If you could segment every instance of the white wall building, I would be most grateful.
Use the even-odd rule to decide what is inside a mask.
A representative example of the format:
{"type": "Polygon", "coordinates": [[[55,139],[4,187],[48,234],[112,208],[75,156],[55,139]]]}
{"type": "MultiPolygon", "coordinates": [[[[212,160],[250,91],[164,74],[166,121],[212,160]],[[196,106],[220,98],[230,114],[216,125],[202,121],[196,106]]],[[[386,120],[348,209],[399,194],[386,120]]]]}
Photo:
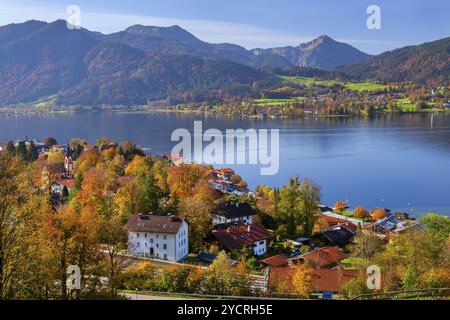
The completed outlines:
{"type": "Polygon", "coordinates": [[[235,223],[248,225],[249,224],[253,224],[254,220],[253,217],[257,214],[248,203],[243,203],[228,201],[230,202],[225,202],[219,205],[217,211],[213,215],[212,219],[213,221],[213,225],[228,224],[235,224],[235,223]]]}
{"type": "Polygon", "coordinates": [[[160,216],[147,214],[135,215],[131,216],[127,223],[126,228],[128,232],[128,250],[130,254],[176,262],[185,258],[188,254],[188,224],[182,219],[172,216],[160,216]]]}

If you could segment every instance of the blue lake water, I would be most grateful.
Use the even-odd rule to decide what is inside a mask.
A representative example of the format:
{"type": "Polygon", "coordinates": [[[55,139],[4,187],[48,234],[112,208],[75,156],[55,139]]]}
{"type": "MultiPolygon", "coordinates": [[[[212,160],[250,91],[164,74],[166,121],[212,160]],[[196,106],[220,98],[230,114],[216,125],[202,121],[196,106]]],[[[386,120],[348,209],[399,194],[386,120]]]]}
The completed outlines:
{"type": "Polygon", "coordinates": [[[259,167],[252,165],[230,165],[253,187],[261,184],[280,186],[287,183],[289,178],[296,175],[312,180],[322,187],[322,203],[332,204],[337,200],[348,200],[352,206],[363,205],[369,208],[384,207],[412,212],[418,215],[430,211],[450,215],[450,114],[431,115],[427,114],[385,116],[371,119],[361,118],[323,118],[262,120],[213,117],[189,114],[160,113],[74,113],[8,117],[0,117],[0,140],[18,139],[26,136],[41,139],[52,135],[62,144],[74,137],[83,138],[94,143],[98,137],[107,137],[120,141],[128,139],[156,154],[168,154],[176,143],[170,140],[171,132],[179,127],[192,130],[194,120],[203,120],[203,129],[213,128],[222,129],[280,129],[280,168],[278,174],[271,176],[261,176],[259,167]]]}

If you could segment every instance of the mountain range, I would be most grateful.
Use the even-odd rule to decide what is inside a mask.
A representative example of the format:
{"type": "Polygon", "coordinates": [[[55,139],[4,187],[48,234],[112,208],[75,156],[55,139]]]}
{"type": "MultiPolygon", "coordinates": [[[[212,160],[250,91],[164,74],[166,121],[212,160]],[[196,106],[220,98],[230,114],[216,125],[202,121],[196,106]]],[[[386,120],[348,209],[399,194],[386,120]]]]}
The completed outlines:
{"type": "Polygon", "coordinates": [[[161,27],[135,25],[116,33],[104,34],[83,29],[70,30],[62,19],[49,23],[31,20],[27,22],[0,27],[0,106],[34,102],[44,99],[52,99],[61,105],[86,104],[90,105],[109,104],[135,105],[168,98],[173,103],[216,99],[220,100],[238,96],[243,98],[255,94],[255,89],[275,85],[280,79],[273,75],[273,70],[294,70],[300,68],[311,70],[322,69],[318,74],[330,69],[347,74],[356,79],[376,79],[386,81],[410,80],[423,81],[431,77],[448,81],[449,67],[449,38],[418,46],[408,47],[376,56],[370,56],[347,44],[338,42],[325,35],[296,47],[291,46],[278,48],[249,50],[234,44],[214,44],[202,41],[179,26],[161,27]]]}

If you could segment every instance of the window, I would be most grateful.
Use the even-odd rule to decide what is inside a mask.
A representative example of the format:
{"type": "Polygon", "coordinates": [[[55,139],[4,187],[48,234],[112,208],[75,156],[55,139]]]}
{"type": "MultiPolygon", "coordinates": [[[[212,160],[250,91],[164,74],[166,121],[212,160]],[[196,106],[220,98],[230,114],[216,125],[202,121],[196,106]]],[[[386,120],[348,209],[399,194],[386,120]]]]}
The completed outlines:
{"type": "Polygon", "coordinates": [[[157,235],[156,233],[156,239],[160,238],[159,237],[158,233],[157,235]]]}
{"type": "Polygon", "coordinates": [[[139,238],[140,236],[139,232],[138,234],[137,232],[136,237],[139,238]]]}
{"type": "Polygon", "coordinates": [[[157,242],[156,247],[159,248],[159,244],[157,242]]]}
{"type": "Polygon", "coordinates": [[[139,247],[140,247],[140,242],[137,242],[136,246],[139,247]]]}
{"type": "Polygon", "coordinates": [[[167,249],[167,244],[163,244],[163,249],[167,250],[165,249],[167,249]]]}
{"type": "Polygon", "coordinates": [[[264,244],[264,241],[260,241],[259,244],[262,245],[264,244]]]}
{"type": "Polygon", "coordinates": [[[167,240],[167,235],[163,235],[163,239],[166,240],[167,240]]]}
{"type": "Polygon", "coordinates": [[[148,245],[146,242],[145,245],[146,249],[148,245]]]}
{"type": "Polygon", "coordinates": [[[164,254],[164,260],[167,260],[167,254],[164,254]]]}
{"type": "Polygon", "coordinates": [[[147,237],[147,233],[146,232],[144,236],[147,237]]]}
{"type": "Polygon", "coordinates": [[[153,239],[151,237],[150,241],[151,245],[153,243],[153,239]]]}

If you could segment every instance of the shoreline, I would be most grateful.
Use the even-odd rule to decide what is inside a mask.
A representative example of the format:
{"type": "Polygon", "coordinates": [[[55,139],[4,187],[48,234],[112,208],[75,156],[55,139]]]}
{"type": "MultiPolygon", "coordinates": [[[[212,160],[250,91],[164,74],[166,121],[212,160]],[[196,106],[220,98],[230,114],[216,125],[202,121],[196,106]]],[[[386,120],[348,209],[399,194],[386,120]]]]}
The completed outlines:
{"type": "Polygon", "coordinates": [[[395,115],[428,114],[445,114],[450,112],[450,108],[444,109],[415,111],[410,111],[392,112],[388,110],[384,110],[380,112],[375,112],[370,115],[364,113],[358,114],[330,114],[310,113],[293,116],[278,116],[256,115],[235,114],[215,112],[211,112],[199,110],[178,110],[171,108],[157,108],[145,106],[132,106],[123,108],[113,107],[109,108],[105,107],[95,108],[91,107],[87,107],[83,109],[75,109],[71,108],[65,109],[57,109],[47,110],[17,107],[0,107],[0,116],[19,116],[26,115],[30,116],[41,115],[64,114],[87,113],[106,113],[129,114],[167,113],[200,115],[213,116],[227,118],[255,119],[263,120],[268,119],[272,120],[281,119],[295,119],[318,118],[341,118],[364,117],[384,116],[395,115]]]}

